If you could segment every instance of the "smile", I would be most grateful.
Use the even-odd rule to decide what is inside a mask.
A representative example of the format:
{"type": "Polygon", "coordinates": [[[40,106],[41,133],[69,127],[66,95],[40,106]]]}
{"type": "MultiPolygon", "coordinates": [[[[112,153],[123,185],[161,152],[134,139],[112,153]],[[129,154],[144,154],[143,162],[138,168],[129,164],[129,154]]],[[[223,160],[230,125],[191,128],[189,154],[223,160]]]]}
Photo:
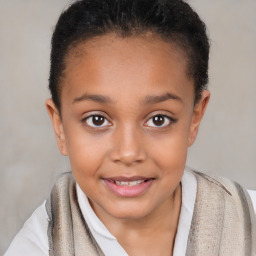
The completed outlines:
{"type": "Polygon", "coordinates": [[[145,180],[139,180],[135,181],[114,181],[115,183],[116,184],[120,186],[130,186],[128,187],[136,186],[142,183],[143,182],[145,182],[145,180]]]}
{"type": "Polygon", "coordinates": [[[151,186],[155,180],[154,178],[136,177],[129,178],[121,177],[114,177],[116,178],[103,179],[104,183],[106,184],[108,189],[115,194],[119,196],[126,197],[134,197],[139,196],[145,193],[151,186]]]}

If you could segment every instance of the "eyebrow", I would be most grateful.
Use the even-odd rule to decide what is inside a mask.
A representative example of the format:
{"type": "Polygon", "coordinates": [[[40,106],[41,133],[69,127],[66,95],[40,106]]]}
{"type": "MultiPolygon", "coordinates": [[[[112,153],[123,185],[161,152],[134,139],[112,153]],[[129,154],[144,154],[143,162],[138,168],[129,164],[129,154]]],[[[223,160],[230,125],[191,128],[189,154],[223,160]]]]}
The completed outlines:
{"type": "Polygon", "coordinates": [[[109,98],[111,97],[95,94],[88,94],[86,93],[82,95],[83,96],[78,97],[73,100],[73,104],[79,102],[87,100],[96,102],[100,103],[109,104],[114,102],[109,98]]]}
{"type": "Polygon", "coordinates": [[[162,102],[168,100],[176,100],[182,102],[182,99],[178,96],[174,94],[168,92],[166,93],[161,95],[157,95],[147,96],[144,101],[143,103],[146,105],[149,104],[154,104],[162,102]]]}
{"type": "MultiPolygon", "coordinates": [[[[146,96],[146,97],[142,103],[144,105],[154,104],[162,102],[168,100],[176,100],[182,102],[181,98],[178,96],[171,93],[164,93],[166,94],[158,95],[152,95],[146,96]]],[[[86,93],[81,96],[76,98],[73,100],[73,104],[79,102],[87,100],[105,104],[108,104],[115,103],[110,97],[102,95],[94,94],[88,94],[86,93]]]]}

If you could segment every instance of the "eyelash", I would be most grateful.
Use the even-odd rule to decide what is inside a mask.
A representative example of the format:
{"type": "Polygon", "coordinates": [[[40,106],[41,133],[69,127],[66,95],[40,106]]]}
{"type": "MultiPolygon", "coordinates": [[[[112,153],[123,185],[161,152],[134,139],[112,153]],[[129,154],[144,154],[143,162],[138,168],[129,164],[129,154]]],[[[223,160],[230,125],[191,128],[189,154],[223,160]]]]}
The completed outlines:
{"type": "MultiPolygon", "coordinates": [[[[88,116],[83,119],[82,118],[82,123],[86,123],[87,126],[94,129],[99,129],[111,126],[111,125],[102,126],[92,125],[88,125],[88,120],[92,120],[92,118],[96,117],[103,118],[104,120],[103,125],[106,121],[110,123],[106,117],[100,114],[94,114],[89,116],[88,116]]],[[[164,120],[165,123],[167,118],[168,122],[168,124],[163,126],[156,126],[158,125],[152,126],[148,126],[147,124],[147,127],[162,128],[170,126],[172,124],[176,123],[178,120],[167,115],[163,114],[156,114],[148,119],[147,123],[155,117],[161,117],[165,118],[165,122],[164,120]]]]}
{"type": "Polygon", "coordinates": [[[147,126],[149,127],[160,128],[164,128],[170,126],[172,124],[176,123],[177,121],[177,119],[175,119],[167,115],[163,114],[157,114],[155,115],[148,119],[149,120],[145,123],[147,123],[152,120],[153,123],[153,118],[158,117],[166,119],[164,121],[165,124],[167,120],[168,122],[169,123],[163,126],[157,126],[159,125],[151,126],[147,126]]]}
{"type": "MultiPolygon", "coordinates": [[[[97,117],[104,118],[104,122],[103,125],[108,119],[106,117],[100,114],[94,114],[89,116],[88,116],[83,119],[82,122],[85,123],[86,123],[86,125],[92,128],[96,128],[97,129],[107,127],[105,126],[89,125],[88,125],[87,121],[95,117],[97,117]]],[[[109,126],[111,125],[106,125],[109,126]]]]}

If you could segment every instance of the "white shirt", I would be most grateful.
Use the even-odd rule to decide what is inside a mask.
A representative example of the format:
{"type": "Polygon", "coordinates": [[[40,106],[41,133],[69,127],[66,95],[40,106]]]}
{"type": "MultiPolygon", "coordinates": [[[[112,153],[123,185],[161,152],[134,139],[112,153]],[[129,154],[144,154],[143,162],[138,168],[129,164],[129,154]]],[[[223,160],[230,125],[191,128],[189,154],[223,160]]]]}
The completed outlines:
{"type": "MultiPolygon", "coordinates": [[[[29,219],[25,223],[21,230],[16,236],[4,256],[28,256],[26,255],[35,256],[49,256],[48,248],[49,250],[47,233],[48,225],[48,217],[45,206],[45,201],[41,206],[37,208],[29,219]]],[[[185,171],[181,181],[182,187],[182,203],[181,210],[174,248],[173,256],[183,256],[186,252],[186,247],[193,214],[196,196],[197,184],[195,176],[192,173],[185,171]]],[[[98,244],[106,256],[125,256],[129,255],[125,251],[96,215],[90,205],[87,198],[78,185],[77,186],[78,202],[82,212],[83,216],[88,224],[89,228],[98,244]]],[[[248,191],[253,203],[254,209],[256,214],[256,191],[248,191]]]]}

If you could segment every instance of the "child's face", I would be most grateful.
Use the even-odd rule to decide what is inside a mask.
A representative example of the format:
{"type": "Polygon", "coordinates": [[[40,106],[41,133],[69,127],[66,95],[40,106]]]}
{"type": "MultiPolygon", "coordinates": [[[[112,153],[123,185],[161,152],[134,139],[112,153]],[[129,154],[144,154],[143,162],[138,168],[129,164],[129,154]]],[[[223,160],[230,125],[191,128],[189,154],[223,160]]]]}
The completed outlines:
{"type": "Polygon", "coordinates": [[[58,112],[51,100],[47,101],[48,110],[52,119],[60,151],[65,155],[69,156],[73,174],[80,187],[89,198],[96,213],[103,218],[107,216],[124,219],[136,219],[144,217],[164,207],[178,187],[183,174],[187,153],[187,148],[193,143],[202,117],[209,98],[209,93],[204,91],[200,102],[194,107],[194,91],[193,80],[187,76],[187,58],[180,49],[152,36],[138,37],[133,37],[122,39],[113,35],[106,35],[77,46],[68,56],[62,83],[61,103],[62,107],[62,121],[59,117],[58,112]]]}

